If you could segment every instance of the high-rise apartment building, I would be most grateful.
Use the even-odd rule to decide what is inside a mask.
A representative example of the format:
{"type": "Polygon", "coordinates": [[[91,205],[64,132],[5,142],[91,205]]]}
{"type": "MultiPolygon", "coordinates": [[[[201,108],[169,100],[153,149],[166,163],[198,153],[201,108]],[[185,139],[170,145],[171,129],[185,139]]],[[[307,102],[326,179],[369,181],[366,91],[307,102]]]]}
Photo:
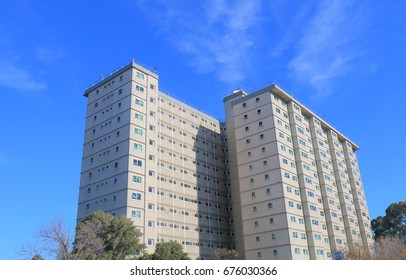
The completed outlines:
{"type": "Polygon", "coordinates": [[[141,231],[148,251],[153,252],[156,242],[175,241],[183,245],[186,252],[194,259],[209,259],[216,248],[237,248],[242,259],[331,259],[332,252],[341,250],[347,246],[372,245],[372,240],[369,216],[355,153],[358,147],[352,142],[276,85],[248,94],[240,90],[225,98],[226,122],[222,122],[158,89],[159,77],[155,71],[131,61],[87,89],[84,94],[88,100],[78,210],[78,221],[97,209],[117,216],[122,215],[130,218],[141,231]]]}

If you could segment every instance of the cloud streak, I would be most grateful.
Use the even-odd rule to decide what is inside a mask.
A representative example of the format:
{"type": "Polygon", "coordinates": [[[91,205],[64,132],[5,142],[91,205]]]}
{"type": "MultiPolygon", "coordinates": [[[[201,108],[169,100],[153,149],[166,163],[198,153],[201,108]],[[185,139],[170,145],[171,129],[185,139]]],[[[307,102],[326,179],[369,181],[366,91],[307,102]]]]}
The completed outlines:
{"type": "Polygon", "coordinates": [[[0,85],[8,87],[14,89],[18,90],[33,91],[41,90],[47,87],[45,83],[40,82],[35,79],[32,73],[10,61],[0,60],[0,85]]]}
{"type": "Polygon", "coordinates": [[[289,62],[288,67],[297,78],[312,85],[316,90],[316,97],[325,97],[331,94],[332,82],[337,78],[352,71],[356,65],[357,58],[361,56],[362,52],[357,45],[357,40],[362,31],[365,27],[363,20],[357,12],[357,7],[351,6],[349,1],[333,0],[335,1],[324,1],[320,6],[317,12],[305,29],[303,35],[299,41],[297,53],[289,62]]]}
{"type": "MultiPolygon", "coordinates": [[[[190,64],[197,72],[204,73],[215,73],[219,80],[232,84],[244,79],[245,68],[249,67],[249,60],[247,57],[250,49],[254,42],[255,37],[253,32],[260,20],[258,16],[261,9],[261,1],[235,1],[231,5],[229,1],[221,0],[213,0],[198,4],[193,2],[194,8],[184,6],[188,3],[170,2],[159,2],[159,8],[155,7],[154,11],[160,11],[152,20],[156,24],[159,31],[177,50],[185,54],[190,64]]],[[[143,8],[147,15],[148,8],[144,6],[143,8]]]]}

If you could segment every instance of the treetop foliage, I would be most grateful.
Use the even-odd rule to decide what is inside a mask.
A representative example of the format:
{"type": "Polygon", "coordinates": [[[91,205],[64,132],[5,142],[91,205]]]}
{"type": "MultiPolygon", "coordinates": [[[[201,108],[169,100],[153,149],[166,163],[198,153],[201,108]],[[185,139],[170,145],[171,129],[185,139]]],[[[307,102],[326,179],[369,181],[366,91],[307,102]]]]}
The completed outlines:
{"type": "Polygon", "coordinates": [[[385,212],[385,216],[379,216],[371,221],[371,225],[376,239],[377,241],[380,237],[387,236],[398,237],[402,238],[406,238],[406,201],[402,201],[397,203],[393,203],[389,205],[385,212]]]}
{"type": "Polygon", "coordinates": [[[74,246],[72,254],[72,258],[85,259],[107,259],[114,260],[125,259],[126,256],[133,255],[141,251],[145,248],[145,245],[140,243],[139,238],[142,234],[135,226],[131,220],[126,218],[123,216],[115,217],[102,211],[96,211],[91,214],[80,222],[76,229],[76,237],[74,242],[74,246]]]}
{"type": "Polygon", "coordinates": [[[165,242],[157,243],[156,245],[155,252],[152,254],[144,253],[142,256],[137,259],[141,260],[190,260],[190,258],[187,253],[183,251],[183,247],[181,244],[174,242],[170,241],[172,242],[165,242]]]}

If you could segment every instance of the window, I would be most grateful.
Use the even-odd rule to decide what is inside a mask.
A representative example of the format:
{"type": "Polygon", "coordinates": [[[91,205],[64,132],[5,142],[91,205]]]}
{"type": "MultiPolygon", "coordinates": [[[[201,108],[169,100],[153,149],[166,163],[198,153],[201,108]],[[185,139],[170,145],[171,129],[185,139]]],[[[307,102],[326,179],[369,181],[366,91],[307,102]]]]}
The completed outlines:
{"type": "Polygon", "coordinates": [[[142,183],[142,178],[143,177],[134,175],[133,178],[133,182],[140,183],[142,183]]]}
{"type": "Polygon", "coordinates": [[[256,238],[256,242],[260,242],[260,237],[258,236],[256,236],[255,240],[256,238]]]}
{"type": "Polygon", "coordinates": [[[292,235],[293,233],[293,238],[298,238],[298,232],[293,232],[292,235]]]}
{"type": "Polygon", "coordinates": [[[152,221],[148,221],[147,225],[148,223],[148,227],[152,228],[153,226],[154,228],[154,222],[152,221]]]}
{"type": "Polygon", "coordinates": [[[258,115],[262,114],[261,113],[261,109],[258,109],[257,112],[258,115]]]}
{"type": "Polygon", "coordinates": [[[263,122],[261,120],[258,124],[259,127],[262,127],[263,126],[263,122]]]}
{"type": "Polygon", "coordinates": [[[132,195],[132,199],[137,200],[141,200],[141,194],[139,193],[134,193],[133,191],[132,195]]]}
{"type": "Polygon", "coordinates": [[[268,204],[268,209],[274,208],[273,207],[273,205],[270,201],[268,204]]]}
{"type": "Polygon", "coordinates": [[[143,149],[142,144],[134,143],[134,149],[139,150],[137,151],[142,151],[143,149]]]}
{"type": "Polygon", "coordinates": [[[260,257],[258,258],[262,257],[262,253],[261,252],[257,252],[257,257],[260,257]]]}
{"type": "Polygon", "coordinates": [[[270,218],[270,224],[273,224],[274,222],[274,218],[270,218]]]}
{"type": "Polygon", "coordinates": [[[135,127],[137,128],[134,128],[134,133],[141,136],[143,135],[143,130],[139,128],[135,127]]]}
{"type": "Polygon", "coordinates": [[[254,192],[252,192],[251,195],[252,198],[255,198],[256,197],[256,193],[254,192]]]}
{"type": "Polygon", "coordinates": [[[150,203],[148,203],[148,210],[154,210],[154,204],[150,203]]]}
{"type": "Polygon", "coordinates": [[[133,159],[133,165],[138,166],[142,166],[142,161],[138,159],[133,159]]]}
{"type": "Polygon", "coordinates": [[[271,194],[271,192],[270,188],[267,188],[266,190],[266,194],[269,195],[271,194]]]}
{"type": "Polygon", "coordinates": [[[295,248],[295,254],[300,254],[300,248],[295,248]]]}
{"type": "Polygon", "coordinates": [[[135,113],[135,119],[142,121],[143,119],[143,115],[138,113],[135,113]]]}
{"type": "Polygon", "coordinates": [[[276,256],[278,255],[278,253],[277,249],[274,249],[273,251],[273,255],[276,256]]]}
{"type": "Polygon", "coordinates": [[[142,93],[144,92],[144,87],[137,85],[136,86],[136,91],[138,91],[142,93]]]}
{"type": "Polygon", "coordinates": [[[260,103],[260,98],[258,96],[256,99],[257,104],[259,101],[260,103]]]}
{"type": "Polygon", "coordinates": [[[242,105],[243,108],[246,108],[247,106],[246,102],[245,104],[244,102],[242,105]]]}
{"type": "Polygon", "coordinates": [[[248,117],[246,113],[244,116],[245,121],[247,118],[248,120],[248,117]]]}
{"type": "Polygon", "coordinates": [[[139,106],[143,107],[144,103],[143,100],[142,100],[136,98],[135,100],[135,104],[139,105],[139,106]]]}
{"type": "Polygon", "coordinates": [[[145,75],[139,72],[136,72],[136,77],[142,80],[144,80],[145,79],[145,75]]]}
{"type": "Polygon", "coordinates": [[[137,218],[141,218],[141,212],[140,211],[132,210],[131,217],[137,218]]]}

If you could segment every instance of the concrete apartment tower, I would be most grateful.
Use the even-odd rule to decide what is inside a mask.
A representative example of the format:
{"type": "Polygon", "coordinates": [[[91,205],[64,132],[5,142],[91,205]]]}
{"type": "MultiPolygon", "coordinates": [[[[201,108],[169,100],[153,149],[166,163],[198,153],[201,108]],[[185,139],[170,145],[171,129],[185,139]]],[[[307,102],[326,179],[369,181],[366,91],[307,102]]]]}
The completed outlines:
{"type": "Polygon", "coordinates": [[[117,216],[123,215],[131,219],[143,233],[142,240],[147,246],[147,252],[153,252],[156,242],[175,241],[183,245],[186,252],[194,259],[209,259],[216,248],[237,248],[242,259],[331,259],[334,252],[349,246],[371,246],[373,242],[368,211],[355,153],[359,147],[276,85],[269,86],[251,94],[238,90],[225,98],[226,124],[159,90],[159,78],[156,71],[131,61],[87,89],[84,94],[88,100],[77,221],[99,209],[117,216]]]}
{"type": "Polygon", "coordinates": [[[232,248],[229,215],[229,203],[224,166],[225,154],[221,122],[160,91],[158,86],[159,78],[156,72],[132,61],[89,88],[84,93],[88,100],[78,210],[78,221],[97,209],[119,216],[123,215],[132,219],[134,223],[143,233],[142,241],[147,245],[147,251],[153,253],[156,242],[175,241],[183,245],[186,252],[194,259],[209,259],[216,248],[232,248]]]}
{"type": "Polygon", "coordinates": [[[243,259],[332,259],[332,252],[339,251],[348,246],[359,246],[363,244],[370,247],[373,243],[367,207],[355,153],[358,147],[348,139],[276,85],[272,85],[256,92],[248,94],[240,90],[225,98],[227,141],[235,240],[236,249],[243,254],[243,259]]]}

